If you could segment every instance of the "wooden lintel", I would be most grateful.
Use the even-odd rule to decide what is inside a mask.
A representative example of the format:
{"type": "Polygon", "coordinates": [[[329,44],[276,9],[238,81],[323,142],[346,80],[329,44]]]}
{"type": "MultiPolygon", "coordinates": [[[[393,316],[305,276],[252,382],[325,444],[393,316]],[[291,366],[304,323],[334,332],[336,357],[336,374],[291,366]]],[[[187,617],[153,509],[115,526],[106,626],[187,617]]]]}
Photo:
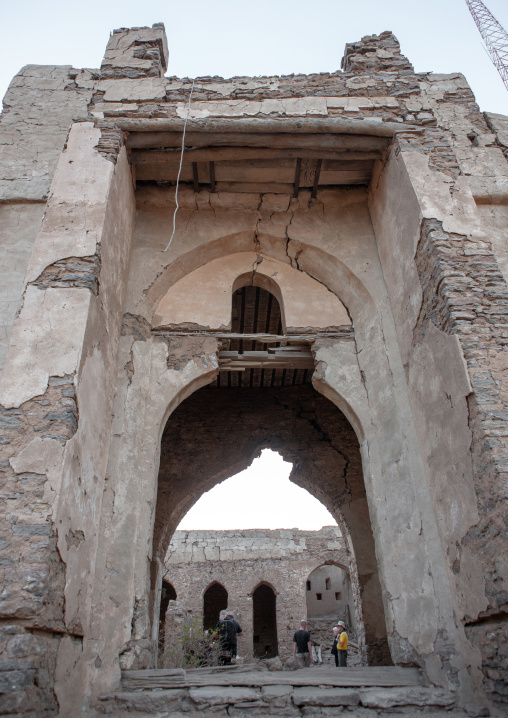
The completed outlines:
{"type": "MultiPolygon", "coordinates": [[[[201,132],[205,133],[218,132],[243,133],[323,133],[357,135],[371,135],[381,137],[393,137],[396,133],[412,131],[421,132],[423,128],[403,123],[391,122],[384,122],[379,119],[347,119],[336,117],[319,118],[313,117],[266,119],[248,117],[240,118],[209,118],[191,119],[187,121],[187,133],[201,132]]],[[[150,132],[158,131],[182,133],[186,121],[179,118],[144,118],[126,117],[114,111],[105,112],[104,116],[112,119],[119,128],[125,131],[150,132]]]]}
{"type": "Polygon", "coordinates": [[[193,178],[194,192],[198,193],[200,190],[199,184],[199,180],[198,167],[197,162],[193,162],[192,164],[193,174],[193,178]]]}
{"type": "MultiPolygon", "coordinates": [[[[257,356],[251,356],[252,353],[247,352],[243,354],[236,353],[235,357],[229,356],[225,357],[223,352],[219,352],[219,366],[221,370],[251,369],[255,368],[272,369],[313,369],[315,364],[313,356],[310,352],[306,352],[299,355],[276,356],[270,355],[266,352],[256,352],[257,356]]],[[[227,354],[232,354],[228,351],[227,354]]]]}
{"type": "MultiPolygon", "coordinates": [[[[226,132],[187,132],[185,142],[186,148],[184,158],[192,148],[233,147],[275,149],[281,148],[294,149],[346,151],[345,150],[372,152],[377,151],[383,151],[390,143],[390,137],[354,134],[310,133],[247,133],[226,132]]],[[[138,147],[145,148],[152,147],[181,149],[182,139],[182,132],[162,132],[158,133],[138,133],[136,137],[129,137],[127,141],[128,147],[138,147]]]]}
{"type": "Polygon", "coordinates": [[[314,176],[314,180],[311,195],[312,198],[315,198],[317,195],[317,190],[318,188],[321,169],[322,164],[322,160],[318,159],[316,163],[316,167],[314,176]]]}
{"type": "MultiPolygon", "coordinates": [[[[254,148],[244,147],[211,147],[207,148],[189,148],[184,151],[184,162],[207,162],[212,160],[216,162],[257,160],[306,159],[316,159],[321,158],[325,161],[341,161],[374,160],[382,158],[383,154],[381,150],[361,151],[353,151],[345,149],[325,150],[278,148],[273,149],[265,147],[254,148]]],[[[174,164],[178,166],[180,161],[181,147],[165,148],[154,144],[153,149],[150,144],[138,147],[138,135],[132,135],[126,140],[130,151],[129,159],[131,163],[136,165],[145,164],[174,164]]],[[[158,142],[157,138],[153,138],[153,143],[158,142]]],[[[146,135],[141,135],[142,140],[146,135]]]]}
{"type": "Polygon", "coordinates": [[[302,334],[288,334],[284,335],[264,334],[231,333],[209,330],[183,331],[179,331],[162,327],[157,327],[152,330],[153,334],[164,337],[183,337],[187,336],[202,337],[210,337],[225,340],[232,340],[255,341],[266,344],[283,342],[286,343],[297,343],[309,344],[321,338],[344,339],[348,340],[354,338],[354,332],[352,327],[346,325],[333,330],[302,334]]]}
{"type": "Polygon", "coordinates": [[[216,193],[215,178],[215,166],[213,161],[209,162],[210,184],[210,189],[212,193],[216,193]]]}
{"type": "Polygon", "coordinates": [[[301,157],[298,157],[296,161],[295,174],[294,184],[293,197],[296,198],[298,197],[300,178],[302,159],[301,157]]]}

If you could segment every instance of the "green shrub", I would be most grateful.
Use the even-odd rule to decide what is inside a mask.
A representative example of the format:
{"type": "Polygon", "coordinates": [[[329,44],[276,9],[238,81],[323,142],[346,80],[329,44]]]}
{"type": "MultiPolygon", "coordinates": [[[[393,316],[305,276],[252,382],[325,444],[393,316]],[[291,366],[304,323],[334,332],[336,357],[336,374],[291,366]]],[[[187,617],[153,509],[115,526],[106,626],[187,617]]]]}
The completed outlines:
{"type": "Polygon", "coordinates": [[[220,642],[216,631],[203,632],[201,618],[186,618],[175,643],[165,651],[164,660],[164,668],[192,668],[214,666],[219,666],[220,642]]]}

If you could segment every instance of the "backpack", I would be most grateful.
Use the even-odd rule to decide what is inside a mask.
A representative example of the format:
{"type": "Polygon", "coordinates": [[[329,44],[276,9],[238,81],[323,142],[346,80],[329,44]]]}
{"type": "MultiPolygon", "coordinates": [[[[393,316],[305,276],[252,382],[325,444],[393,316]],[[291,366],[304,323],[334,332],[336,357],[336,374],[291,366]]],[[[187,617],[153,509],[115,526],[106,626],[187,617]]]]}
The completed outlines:
{"type": "Polygon", "coordinates": [[[220,621],[218,625],[218,632],[222,642],[225,644],[235,644],[236,640],[236,628],[233,621],[229,619],[225,619],[220,621]]]}

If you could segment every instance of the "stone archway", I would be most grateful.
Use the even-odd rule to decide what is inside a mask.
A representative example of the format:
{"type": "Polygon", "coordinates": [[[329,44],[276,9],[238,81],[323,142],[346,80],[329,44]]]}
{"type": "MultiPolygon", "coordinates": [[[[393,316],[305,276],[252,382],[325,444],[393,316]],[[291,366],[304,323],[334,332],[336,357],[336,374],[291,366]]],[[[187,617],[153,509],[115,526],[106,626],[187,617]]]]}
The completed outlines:
{"type": "MultiPolygon", "coordinates": [[[[393,328],[353,269],[322,249],[302,242],[298,254],[298,277],[314,278],[343,301],[354,325],[354,336],[343,340],[316,336],[311,346],[316,365],[312,380],[313,387],[346,417],[357,442],[364,480],[364,497],[359,501],[345,502],[336,520],[350,520],[353,529],[369,526],[373,533],[369,550],[354,546],[361,578],[360,564],[369,569],[362,574],[369,589],[378,583],[377,596],[382,595],[391,652],[395,664],[418,663],[446,682],[445,668],[435,668],[434,651],[440,625],[446,627],[461,676],[465,676],[463,634],[454,619],[454,606],[422,457],[393,328]]],[[[105,630],[99,648],[103,661],[100,675],[95,675],[97,690],[119,679],[119,668],[152,666],[153,653],[146,644],[156,642],[154,615],[158,615],[158,602],[148,592],[150,570],[154,580],[160,569],[162,544],[151,540],[160,530],[159,499],[169,487],[156,486],[162,436],[166,421],[193,393],[216,380],[220,339],[206,331],[190,336],[164,336],[157,327],[155,311],[165,291],[182,276],[216,258],[251,249],[251,235],[210,241],[167,266],[146,295],[148,320],[125,314],[119,376],[115,404],[115,423],[108,465],[108,501],[126,508],[105,515],[100,534],[110,538],[99,557],[102,580],[96,589],[100,605],[94,617],[94,631],[105,630]],[[128,561],[119,559],[127,539],[134,547],[128,561]],[[118,607],[101,597],[126,595],[118,607]],[[121,626],[113,643],[107,625],[121,626]],[[114,574],[105,568],[114,557],[117,569],[114,574]]],[[[176,493],[165,529],[171,535],[181,518],[205,489],[206,479],[176,493]]],[[[243,447],[243,456],[232,457],[229,467],[219,467],[210,485],[244,468],[257,451],[270,443],[258,436],[261,443],[243,447]]],[[[275,238],[265,245],[264,253],[287,262],[285,242],[275,238]]],[[[309,489],[326,505],[330,498],[321,482],[310,482],[309,489]]],[[[306,488],[306,476],[295,466],[292,478],[306,488]]],[[[292,462],[290,450],[279,451],[292,462]]]]}
{"type": "Polygon", "coordinates": [[[276,594],[271,586],[264,582],[256,587],[252,594],[253,606],[253,652],[256,657],[263,658],[270,658],[275,657],[278,653],[277,621],[276,608],[276,594]]]}
{"type": "MultiPolygon", "coordinates": [[[[336,519],[345,535],[350,537],[352,565],[356,564],[365,631],[360,640],[364,642],[369,664],[385,664],[391,661],[386,639],[386,626],[358,440],[348,420],[329,400],[315,391],[311,385],[265,388],[220,388],[210,385],[196,392],[176,409],[167,424],[162,437],[153,551],[155,557],[165,557],[170,539],[180,520],[200,496],[219,482],[246,468],[264,447],[276,450],[293,465],[291,480],[307,490],[324,504],[336,519]]],[[[239,510],[238,497],[231,497],[231,510],[239,510]]]]}

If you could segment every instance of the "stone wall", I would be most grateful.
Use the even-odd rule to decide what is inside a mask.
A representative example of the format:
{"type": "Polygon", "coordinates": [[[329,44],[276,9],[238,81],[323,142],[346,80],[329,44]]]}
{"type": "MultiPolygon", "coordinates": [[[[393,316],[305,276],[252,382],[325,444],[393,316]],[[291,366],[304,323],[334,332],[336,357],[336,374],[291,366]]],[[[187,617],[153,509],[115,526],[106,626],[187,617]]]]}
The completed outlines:
{"type": "MultiPolygon", "coordinates": [[[[339,528],[330,526],[315,532],[292,529],[277,530],[211,531],[176,531],[172,539],[166,557],[164,578],[173,585],[177,595],[177,602],[190,616],[203,617],[203,595],[212,582],[218,582],[228,591],[228,608],[232,611],[243,628],[244,636],[239,639],[239,655],[250,658],[253,648],[253,617],[252,594],[259,585],[265,584],[271,587],[276,596],[278,654],[283,660],[293,654],[292,637],[302,618],[309,618],[309,630],[312,630],[312,615],[308,615],[306,583],[311,573],[322,564],[339,565],[349,572],[350,559],[339,528]]],[[[326,649],[331,645],[332,627],[336,621],[345,619],[346,613],[341,603],[342,611],[331,612],[326,649]]],[[[174,631],[167,632],[166,646],[172,644],[174,631]]],[[[357,618],[354,600],[348,611],[357,618]]],[[[358,624],[362,627],[361,608],[358,604],[358,624]]],[[[321,645],[321,633],[312,638],[321,645]]],[[[169,608],[168,619],[173,614],[169,608]]],[[[359,631],[363,642],[363,630],[359,631]]],[[[355,599],[359,602],[358,592],[355,599]]]]}
{"type": "Polygon", "coordinates": [[[293,478],[329,506],[341,528],[350,561],[356,563],[367,632],[375,639],[387,635],[394,663],[422,665],[430,682],[455,690],[462,705],[506,703],[507,666],[503,648],[508,588],[506,515],[506,326],[506,224],[507,192],[506,118],[480,113],[466,80],[458,74],[415,73],[390,32],[347,45],[342,71],[305,76],[196,79],[188,128],[188,145],[206,147],[212,135],[227,138],[233,158],[247,135],[270,137],[269,146],[300,152],[303,133],[321,152],[339,148],[342,162],[373,161],[364,185],[343,185],[293,192],[293,187],[237,192],[195,191],[190,175],[181,186],[177,233],[168,251],[175,187],[133,152],[163,147],[161,166],[179,147],[192,81],[164,76],[168,56],[163,26],[115,30],[99,72],[36,66],[24,68],[10,87],[0,121],[1,250],[10,275],[0,298],[1,342],[9,346],[0,386],[3,501],[0,553],[2,557],[2,659],[11,691],[2,698],[2,712],[78,714],[92,705],[97,693],[119,684],[121,662],[140,667],[152,665],[156,637],[157,595],[166,547],[177,523],[203,491],[246,465],[266,445],[285,451],[294,464],[293,478]],[[208,308],[232,290],[228,269],[244,254],[243,277],[263,263],[285,302],[324,295],[349,318],[348,333],[331,337],[312,325],[313,387],[272,387],[231,402],[232,393],[205,401],[198,391],[216,380],[221,346],[208,308]],[[199,269],[229,277],[203,299],[197,333],[189,301],[179,319],[180,335],[159,324],[157,310],[173,286],[199,269]],[[193,454],[201,435],[215,438],[215,453],[208,472],[205,452],[193,454]]]}

